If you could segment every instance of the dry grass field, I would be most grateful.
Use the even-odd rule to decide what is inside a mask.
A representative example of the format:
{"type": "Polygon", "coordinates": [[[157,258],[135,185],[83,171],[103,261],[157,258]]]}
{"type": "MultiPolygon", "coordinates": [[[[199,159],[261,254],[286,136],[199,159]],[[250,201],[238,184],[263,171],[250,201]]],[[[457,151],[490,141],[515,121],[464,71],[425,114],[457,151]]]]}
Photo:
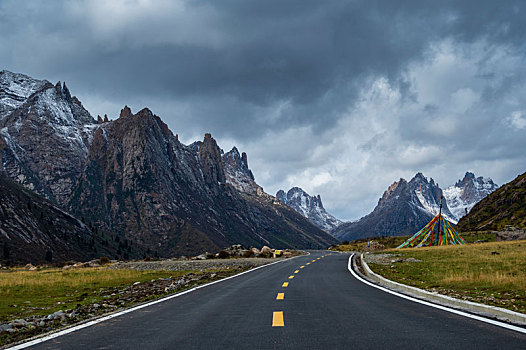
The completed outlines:
{"type": "Polygon", "coordinates": [[[509,242],[494,242],[453,246],[414,248],[383,251],[405,258],[412,257],[422,262],[394,262],[389,265],[371,264],[371,268],[377,273],[395,281],[459,298],[501,307],[526,314],[526,241],[513,241],[509,242]]]}
{"type": "Polygon", "coordinates": [[[157,278],[176,277],[186,272],[164,271],[111,270],[103,268],[87,268],[72,270],[64,270],[55,268],[36,271],[27,271],[21,268],[0,271],[0,323],[16,318],[20,318],[35,315],[45,315],[61,309],[73,308],[78,304],[94,303],[102,299],[99,291],[112,287],[119,287],[129,285],[135,282],[146,282],[157,278]]]}

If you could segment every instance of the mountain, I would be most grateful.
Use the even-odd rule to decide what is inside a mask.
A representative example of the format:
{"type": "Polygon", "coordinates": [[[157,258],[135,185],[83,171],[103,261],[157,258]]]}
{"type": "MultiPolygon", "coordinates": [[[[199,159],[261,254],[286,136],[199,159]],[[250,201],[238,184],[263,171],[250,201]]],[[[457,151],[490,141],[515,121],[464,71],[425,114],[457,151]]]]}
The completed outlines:
{"type": "Polygon", "coordinates": [[[8,175],[27,188],[61,205],[65,205],[87,157],[89,140],[94,120],[76,97],[72,97],[66,85],[59,82],[54,85],[47,81],[36,80],[24,75],[4,71],[0,73],[0,112],[0,135],[6,142],[8,146],[3,152],[3,166],[8,175]]]}
{"type": "MultiPolygon", "coordinates": [[[[440,211],[440,199],[443,192],[433,179],[428,180],[422,173],[418,173],[408,182],[404,179],[395,182],[386,190],[373,211],[369,214],[357,221],[342,224],[330,232],[340,240],[351,240],[370,237],[381,236],[406,235],[416,232],[429,222],[440,211]]],[[[442,214],[449,221],[456,222],[445,201],[443,201],[442,214]]]]}
{"type": "Polygon", "coordinates": [[[249,169],[247,155],[244,151],[241,155],[236,147],[233,147],[232,150],[222,156],[222,161],[226,178],[226,182],[242,192],[254,194],[261,193],[263,190],[255,181],[252,171],[249,169]]]}
{"type": "Polygon", "coordinates": [[[443,191],[445,197],[449,208],[454,216],[458,220],[469,212],[473,206],[489,194],[496,190],[498,187],[490,178],[476,177],[472,172],[466,172],[464,178],[443,191]]]}
{"type": "Polygon", "coordinates": [[[489,194],[479,202],[473,206],[469,213],[458,221],[457,230],[462,231],[499,230],[503,229],[505,225],[511,225],[520,229],[526,229],[526,172],[512,181],[502,186],[489,194]]]}
{"type": "Polygon", "coordinates": [[[311,196],[302,189],[298,187],[292,187],[286,194],[283,190],[279,190],[276,195],[276,198],[283,203],[289,206],[308,219],[315,225],[326,231],[330,231],[343,223],[342,222],[327,212],[323,206],[320,195],[316,196],[311,196]]]}
{"type": "Polygon", "coordinates": [[[246,154],[240,155],[236,148],[224,155],[210,134],[206,134],[203,140],[187,146],[181,143],[162,120],[146,108],[134,114],[125,106],[116,120],[103,119],[94,120],[76,97],[72,97],[65,84],[34,80],[29,77],[2,71],[2,111],[6,111],[0,122],[0,138],[5,141],[5,148],[1,151],[3,168],[8,176],[30,190],[45,197],[58,208],[67,211],[96,229],[132,246],[136,250],[164,256],[199,253],[205,250],[213,251],[234,243],[257,246],[265,244],[285,248],[323,248],[335,242],[334,238],[313,225],[300,215],[265,193],[255,182],[248,165],[246,154]]]}
{"type": "MultiPolygon", "coordinates": [[[[210,134],[206,134],[203,141],[195,143],[189,147],[180,143],[160,118],[146,108],[134,114],[125,106],[117,120],[102,124],[95,130],[85,168],[67,206],[74,214],[84,217],[111,232],[121,232],[136,245],[146,247],[162,255],[193,254],[206,250],[213,251],[233,243],[258,246],[265,244],[282,247],[323,247],[331,243],[333,238],[302,219],[295,217],[296,213],[275,206],[271,198],[256,194],[239,192],[225,173],[226,168],[230,174],[237,174],[226,161],[231,155],[221,155],[221,150],[210,134]]],[[[249,174],[245,155],[240,161],[245,173],[249,174]]]]}

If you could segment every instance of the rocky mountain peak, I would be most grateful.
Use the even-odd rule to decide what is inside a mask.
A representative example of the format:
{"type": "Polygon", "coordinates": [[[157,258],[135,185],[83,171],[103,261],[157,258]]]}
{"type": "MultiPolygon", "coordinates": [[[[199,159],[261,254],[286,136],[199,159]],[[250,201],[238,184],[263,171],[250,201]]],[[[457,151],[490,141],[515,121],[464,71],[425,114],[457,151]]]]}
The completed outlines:
{"type": "Polygon", "coordinates": [[[323,206],[320,195],[315,196],[311,196],[300,187],[292,187],[286,194],[283,190],[279,190],[276,194],[276,198],[281,202],[289,206],[308,219],[317,226],[327,231],[331,230],[342,224],[342,222],[327,212],[323,206]]]}
{"type": "Polygon", "coordinates": [[[282,190],[278,190],[278,192],[276,194],[276,199],[283,203],[286,203],[287,199],[286,194],[286,192],[282,190]]]}
{"type": "Polygon", "coordinates": [[[379,200],[378,202],[378,206],[379,206],[384,202],[388,200],[392,197],[397,195],[400,192],[404,190],[408,186],[408,182],[404,179],[400,177],[399,181],[396,181],[389,185],[387,189],[379,200]]]}
{"type": "Polygon", "coordinates": [[[221,183],[225,183],[225,175],[224,173],[221,155],[221,151],[217,144],[215,139],[211,135],[210,133],[206,133],[203,141],[198,151],[199,161],[203,170],[203,174],[205,181],[208,185],[216,186],[221,183]]]}
{"type": "Polygon", "coordinates": [[[8,175],[26,187],[62,205],[71,192],[74,183],[86,159],[92,130],[90,126],[96,122],[76,98],[72,97],[66,85],[60,82],[54,85],[46,81],[40,81],[20,74],[8,73],[4,71],[1,78],[0,111],[7,112],[0,120],[0,132],[8,146],[3,152],[4,167],[8,175]]]}
{"type": "Polygon", "coordinates": [[[226,177],[227,183],[232,185],[239,191],[251,194],[257,194],[262,192],[264,190],[256,183],[252,172],[248,166],[248,159],[246,153],[244,152],[240,155],[239,150],[234,146],[230,151],[222,155],[222,161],[226,177]]]}
{"type": "Polygon", "coordinates": [[[476,177],[474,173],[467,171],[463,179],[459,180],[453,185],[444,190],[444,197],[446,198],[448,205],[455,216],[457,220],[467,214],[475,204],[494,191],[499,187],[490,178],[476,177]]]}
{"type": "Polygon", "coordinates": [[[119,117],[119,118],[123,118],[132,116],[134,114],[130,111],[132,110],[126,105],[121,111],[119,117]]]}

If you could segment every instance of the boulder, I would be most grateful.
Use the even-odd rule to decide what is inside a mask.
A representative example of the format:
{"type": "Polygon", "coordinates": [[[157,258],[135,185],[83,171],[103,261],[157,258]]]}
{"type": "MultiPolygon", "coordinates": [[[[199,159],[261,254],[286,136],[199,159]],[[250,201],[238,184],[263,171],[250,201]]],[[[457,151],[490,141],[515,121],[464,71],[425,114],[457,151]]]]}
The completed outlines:
{"type": "Polygon", "coordinates": [[[30,264],[25,265],[25,269],[29,270],[30,271],[36,271],[37,269],[38,268],[33,265],[29,263],[30,264]]]}
{"type": "Polygon", "coordinates": [[[273,251],[270,247],[266,246],[263,246],[260,251],[261,254],[272,254],[273,252],[273,251]]]}

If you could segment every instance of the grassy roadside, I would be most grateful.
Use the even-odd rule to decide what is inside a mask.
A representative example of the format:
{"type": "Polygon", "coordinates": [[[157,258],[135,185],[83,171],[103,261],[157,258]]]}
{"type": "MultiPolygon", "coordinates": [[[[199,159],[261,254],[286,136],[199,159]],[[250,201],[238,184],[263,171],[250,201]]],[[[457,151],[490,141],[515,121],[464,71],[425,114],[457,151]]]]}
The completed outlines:
{"type": "MultiPolygon", "coordinates": [[[[395,248],[407,240],[410,236],[388,236],[384,237],[378,237],[359,239],[349,242],[348,240],[337,245],[333,245],[329,250],[346,252],[353,251],[367,251],[369,242],[374,242],[378,243],[371,250],[395,248]]],[[[489,231],[473,231],[471,232],[463,232],[461,235],[467,243],[496,242],[496,233],[489,231]]]]}
{"type": "Polygon", "coordinates": [[[55,268],[42,269],[38,271],[27,271],[23,269],[0,270],[0,325],[13,324],[14,319],[25,321],[24,325],[14,326],[15,331],[10,332],[0,329],[0,346],[59,328],[96,316],[131,306],[135,304],[154,299],[205,283],[233,275],[250,268],[233,267],[226,269],[214,269],[190,271],[148,271],[101,268],[66,270],[55,268]],[[65,314],[49,319],[45,316],[63,312],[65,314]]]}
{"type": "Polygon", "coordinates": [[[402,249],[398,250],[391,249],[383,252],[396,255],[390,258],[387,264],[373,263],[369,264],[373,271],[389,279],[412,286],[462,299],[505,308],[517,312],[526,313],[526,241],[512,241],[510,242],[495,242],[457,246],[450,246],[402,249]],[[420,262],[407,262],[406,257],[421,260],[420,262]]]}

